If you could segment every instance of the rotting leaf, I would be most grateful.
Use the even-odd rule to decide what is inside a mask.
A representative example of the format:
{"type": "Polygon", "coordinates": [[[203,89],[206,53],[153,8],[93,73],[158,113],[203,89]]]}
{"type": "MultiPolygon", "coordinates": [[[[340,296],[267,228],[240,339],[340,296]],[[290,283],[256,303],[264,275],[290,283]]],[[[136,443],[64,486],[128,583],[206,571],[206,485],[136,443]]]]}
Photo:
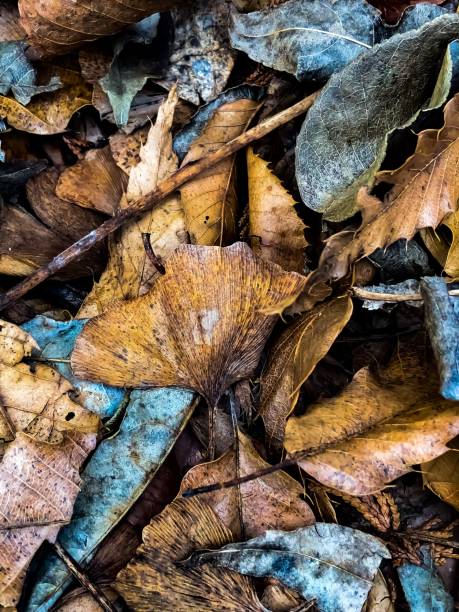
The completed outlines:
{"type": "Polygon", "coordinates": [[[296,157],[296,176],[302,198],[306,206],[323,213],[328,220],[344,220],[355,212],[355,196],[359,187],[371,182],[385,154],[387,135],[394,129],[409,124],[421,109],[438,106],[444,102],[445,94],[431,98],[447,45],[459,35],[459,14],[446,14],[417,29],[395,36],[360,55],[340,72],[333,75],[307,115],[297,140],[296,157]],[[390,78],[381,79],[381,65],[390,78]]]}
{"type": "Polygon", "coordinates": [[[368,368],[359,370],[350,384],[335,397],[319,401],[312,405],[304,416],[293,417],[287,422],[285,445],[289,453],[317,449],[318,454],[299,460],[299,466],[323,484],[351,495],[368,495],[380,490],[393,480],[411,471],[412,465],[432,460],[448,451],[446,443],[459,434],[459,409],[458,404],[438,396],[438,378],[420,339],[416,337],[406,345],[400,347],[389,365],[375,373],[368,368]]]}
{"type": "Polygon", "coordinates": [[[446,588],[434,565],[433,561],[429,558],[429,563],[418,566],[411,563],[406,563],[401,566],[397,570],[405,597],[412,612],[428,612],[432,611],[445,612],[453,612],[455,606],[453,598],[446,588]]]}
{"type": "Polygon", "coordinates": [[[455,440],[449,445],[452,449],[439,457],[427,463],[422,464],[421,467],[424,483],[441,499],[452,506],[459,512],[459,441],[455,440]]]}
{"type": "MultiPolygon", "coordinates": [[[[176,194],[172,194],[157,207],[146,213],[140,218],[124,226],[110,244],[110,257],[106,269],[79,311],[79,317],[92,316],[102,313],[109,303],[117,299],[130,299],[143,294],[153,285],[159,274],[146,254],[142,238],[143,233],[149,234],[152,247],[157,256],[165,260],[185,239],[185,223],[183,210],[179,198],[176,194]]],[[[156,187],[158,181],[168,177],[177,167],[178,163],[172,148],[171,129],[177,98],[174,88],[159,110],[155,125],[151,127],[145,143],[140,150],[140,161],[130,168],[126,197],[121,198],[119,206],[124,209],[134,199],[150,192],[156,187]]]]}
{"type": "Polygon", "coordinates": [[[382,20],[380,12],[364,0],[314,0],[307,2],[300,0],[289,0],[274,7],[267,7],[263,10],[246,14],[234,14],[231,35],[231,43],[235,48],[248,54],[250,58],[269,67],[295,75],[300,80],[322,82],[343,68],[360,54],[371,47],[398,32],[418,27],[442,14],[443,10],[437,7],[418,7],[398,23],[396,27],[387,27],[382,20]]]}
{"type": "MultiPolygon", "coordinates": [[[[256,537],[268,529],[292,530],[316,522],[309,505],[299,497],[303,494],[303,487],[287,474],[280,471],[240,485],[241,503],[243,526],[241,531],[238,509],[238,491],[235,487],[227,491],[217,491],[206,495],[204,499],[213,509],[225,526],[229,528],[235,537],[241,537],[242,532],[246,537],[256,537]]],[[[240,473],[236,475],[236,450],[232,449],[215,461],[198,465],[188,472],[182,482],[181,491],[228,480],[255,472],[269,465],[259,456],[249,438],[239,432],[239,459],[240,473]]]]}
{"type": "Polygon", "coordinates": [[[178,612],[217,610],[224,612],[262,612],[263,608],[259,602],[253,586],[249,578],[224,569],[209,566],[190,570],[176,563],[185,559],[195,550],[205,548],[216,548],[224,545],[232,540],[231,532],[221,522],[211,508],[200,500],[190,500],[178,499],[173,502],[143,530],[143,543],[139,548],[136,555],[126,568],[119,573],[115,585],[129,606],[139,612],[149,612],[153,609],[172,609],[178,612]]]}
{"type": "Polygon", "coordinates": [[[360,612],[370,590],[378,568],[382,560],[390,557],[387,548],[374,536],[340,525],[324,523],[317,524],[291,532],[269,531],[258,537],[242,543],[228,544],[219,550],[194,554],[188,563],[191,567],[204,564],[209,564],[234,570],[243,574],[254,576],[274,577],[296,590],[307,600],[315,600],[317,605],[322,612],[360,612]]]}
{"type": "Polygon", "coordinates": [[[295,210],[295,201],[276,176],[269,168],[268,163],[254,153],[250,147],[247,152],[248,183],[249,195],[249,232],[252,248],[256,254],[265,259],[279,265],[286,270],[303,273],[305,265],[305,249],[307,245],[304,235],[305,226],[298,216],[295,210]]]}
{"type": "Polygon", "coordinates": [[[295,300],[304,285],[304,277],[292,272],[287,274],[277,266],[256,258],[244,243],[236,243],[227,248],[181,245],[169,258],[165,275],[160,277],[148,294],[122,304],[116,304],[103,315],[88,323],[76,343],[72,358],[72,365],[75,375],[117,386],[137,387],[176,386],[195,390],[205,398],[210,406],[214,406],[225,390],[236,381],[250,376],[257,365],[261,351],[279,313],[295,300]]]}
{"type": "Polygon", "coordinates": [[[398,170],[379,173],[378,180],[394,185],[383,202],[373,196],[368,195],[363,189],[359,192],[358,201],[362,214],[362,224],[356,232],[341,232],[331,237],[327,242],[321,256],[318,269],[311,274],[308,283],[309,288],[323,281],[340,279],[347,274],[350,264],[364,256],[369,255],[379,248],[387,246],[401,238],[410,239],[419,229],[429,227],[435,228],[448,214],[456,210],[457,200],[459,195],[456,171],[459,160],[459,95],[455,95],[444,108],[444,126],[439,130],[426,130],[420,133],[415,153],[398,170]]]}
{"type": "Polygon", "coordinates": [[[293,410],[297,402],[301,386],[313,371],[317,364],[327,353],[331,346],[352,315],[352,300],[347,296],[342,296],[322,305],[303,315],[289,325],[271,348],[267,364],[260,380],[260,402],[259,413],[264,423],[268,445],[279,450],[283,442],[286,419],[293,410]]]}
{"type": "MultiPolygon", "coordinates": [[[[234,170],[235,156],[231,156],[203,173],[197,178],[186,183],[180,190],[185,215],[186,227],[192,243],[212,246],[229,244],[235,239],[237,231],[237,197],[234,181],[234,170]]],[[[243,98],[225,103],[222,97],[223,104],[218,106],[200,134],[192,143],[183,161],[183,165],[197,160],[221,147],[225,143],[243,133],[259,107],[257,99],[243,98]]],[[[195,120],[199,120],[198,115],[195,120]]]]}

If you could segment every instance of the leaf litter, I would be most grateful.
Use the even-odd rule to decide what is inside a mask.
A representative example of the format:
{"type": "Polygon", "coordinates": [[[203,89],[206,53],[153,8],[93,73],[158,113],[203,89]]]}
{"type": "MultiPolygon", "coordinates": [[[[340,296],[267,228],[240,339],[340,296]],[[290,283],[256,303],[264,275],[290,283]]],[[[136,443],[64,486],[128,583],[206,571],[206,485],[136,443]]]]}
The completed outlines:
{"type": "Polygon", "coordinates": [[[459,91],[459,20],[456,1],[222,0],[212,3],[159,0],[124,3],[6,0],[0,4],[0,309],[0,610],[213,610],[355,612],[453,610],[458,604],[458,503],[459,379],[457,360],[459,332],[457,142],[459,91]]]}

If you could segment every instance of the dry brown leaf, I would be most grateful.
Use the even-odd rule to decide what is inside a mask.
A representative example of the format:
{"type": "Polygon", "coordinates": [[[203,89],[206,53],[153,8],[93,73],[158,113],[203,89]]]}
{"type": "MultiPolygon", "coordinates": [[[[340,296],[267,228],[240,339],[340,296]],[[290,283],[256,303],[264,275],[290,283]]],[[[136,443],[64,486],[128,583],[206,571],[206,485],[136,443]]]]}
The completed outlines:
{"type": "Polygon", "coordinates": [[[63,171],[58,180],[56,188],[56,195],[62,199],[85,208],[91,208],[109,215],[113,215],[125,190],[127,181],[126,176],[115,163],[109,146],[103,148],[88,151],[83,159],[63,171]]]}
{"type": "Polygon", "coordinates": [[[305,249],[307,245],[304,235],[305,226],[298,216],[295,210],[295,201],[276,176],[269,168],[268,163],[258,156],[249,148],[247,152],[248,183],[249,197],[249,230],[251,245],[255,253],[265,259],[278,264],[284,269],[303,273],[305,261],[305,249]]]}
{"type": "Polygon", "coordinates": [[[173,502],[143,530],[143,543],[139,548],[135,557],[118,575],[115,586],[125,599],[129,607],[137,612],[165,609],[180,612],[218,610],[222,612],[262,612],[263,608],[259,602],[250,579],[238,573],[210,566],[193,569],[186,569],[175,563],[188,558],[193,551],[201,549],[216,549],[232,541],[232,534],[221,522],[209,506],[197,499],[188,500],[178,499],[173,502]]]}
{"type": "Polygon", "coordinates": [[[334,341],[349,320],[352,313],[352,299],[346,295],[321,305],[303,315],[286,328],[270,351],[268,361],[260,382],[260,404],[259,413],[264,423],[268,444],[278,450],[283,442],[286,419],[293,410],[297,402],[301,386],[313,371],[319,361],[326,355],[334,341]]]}
{"type": "Polygon", "coordinates": [[[459,158],[459,94],[447,103],[444,110],[444,127],[439,130],[430,129],[420,133],[415,153],[398,170],[379,173],[378,180],[394,184],[384,203],[362,190],[358,193],[362,210],[362,226],[355,232],[341,232],[333,236],[327,241],[319,263],[318,270],[311,273],[308,283],[309,288],[320,282],[340,279],[346,275],[350,266],[355,260],[371,254],[378,248],[387,246],[402,238],[411,239],[418,230],[425,228],[434,228],[440,224],[447,215],[455,211],[459,194],[458,170],[459,158]]]}
{"type": "Polygon", "coordinates": [[[290,612],[298,609],[302,612],[306,612],[310,607],[311,609],[314,603],[310,603],[309,607],[294,589],[287,587],[275,579],[269,579],[270,583],[264,590],[261,602],[270,612],[290,612]]]}
{"type": "MultiPolygon", "coordinates": [[[[176,194],[172,194],[157,207],[146,213],[139,219],[124,226],[110,244],[110,259],[101,278],[86,299],[78,317],[92,316],[102,313],[110,302],[119,299],[129,299],[144,294],[153,284],[158,277],[158,272],[146,254],[141,233],[150,233],[150,241],[155,254],[165,260],[185,239],[186,234],[183,210],[179,198],[176,194]]],[[[170,132],[178,98],[174,87],[159,110],[155,125],[151,127],[146,140],[139,153],[140,161],[130,169],[126,198],[121,199],[120,208],[128,206],[131,201],[152,191],[160,180],[164,179],[177,169],[178,162],[172,148],[172,138],[170,132]]]]}
{"type": "MultiPolygon", "coordinates": [[[[140,149],[146,142],[151,126],[150,124],[136,130],[130,134],[125,134],[120,130],[109,138],[109,142],[113,157],[118,166],[129,176],[131,169],[135,166],[140,163],[140,149]]],[[[159,122],[157,118],[156,123],[159,122]]]]}
{"type": "Polygon", "coordinates": [[[368,598],[362,611],[363,612],[395,612],[395,610],[390,593],[382,572],[378,569],[373,586],[369,593],[368,598]]]}
{"type": "Polygon", "coordinates": [[[371,4],[381,11],[383,18],[387,23],[396,24],[400,19],[407,8],[421,2],[428,2],[432,4],[442,4],[444,0],[369,0],[370,4],[371,4]]]}
{"type": "Polygon", "coordinates": [[[438,380],[435,367],[426,356],[423,347],[414,342],[409,346],[401,347],[388,367],[376,373],[364,368],[357,372],[352,382],[336,397],[320,401],[311,406],[304,416],[290,419],[287,424],[285,445],[289,453],[304,450],[318,449],[318,454],[300,460],[299,465],[309,474],[325,485],[355,496],[368,495],[382,489],[387,484],[410,471],[412,465],[432,460],[448,450],[446,443],[459,433],[459,405],[455,402],[443,399],[438,393],[438,380]],[[328,448],[320,452],[325,444],[328,448]]]}
{"type": "Polygon", "coordinates": [[[9,125],[19,130],[41,135],[57,134],[65,130],[73,114],[82,107],[91,103],[91,89],[83,80],[80,74],[71,70],[61,68],[52,70],[49,74],[59,76],[64,87],[51,93],[37,95],[26,107],[12,98],[0,96],[0,116],[8,121],[9,125]]]}
{"type": "Polygon", "coordinates": [[[445,274],[455,280],[459,278],[459,217],[458,210],[444,218],[442,225],[436,230],[430,229],[422,230],[421,235],[424,243],[432,255],[441,265],[445,274]],[[445,232],[440,230],[444,227],[448,228],[448,236],[445,236],[445,232]]]}
{"type": "Polygon", "coordinates": [[[459,511],[459,455],[458,444],[456,440],[456,443],[451,445],[454,450],[450,450],[443,455],[421,466],[424,482],[429,488],[445,502],[449,504],[459,511]]]}
{"type": "MultiPolygon", "coordinates": [[[[193,244],[208,245],[221,245],[229,244],[235,239],[237,227],[237,200],[234,182],[234,167],[235,155],[224,160],[207,171],[203,172],[194,180],[187,182],[180,190],[183,208],[185,212],[186,228],[193,244]]],[[[184,160],[182,166],[203,157],[244,132],[259,107],[259,103],[249,99],[243,99],[224,104],[217,109],[199,137],[192,144],[184,160]]]]}
{"type": "MultiPolygon", "coordinates": [[[[280,471],[240,485],[243,526],[241,530],[238,508],[239,489],[220,490],[207,494],[205,500],[212,508],[225,526],[230,529],[235,539],[256,537],[269,529],[278,529],[287,531],[315,523],[314,514],[306,502],[301,499],[304,489],[300,484],[284,472],[280,471]]],[[[248,436],[239,433],[239,474],[236,469],[236,450],[231,450],[215,461],[198,465],[188,472],[182,482],[181,491],[228,480],[256,472],[269,465],[259,456],[248,436]]]]}
{"type": "Polygon", "coordinates": [[[0,321],[0,443],[0,489],[0,607],[15,606],[19,598],[26,569],[32,557],[44,540],[54,541],[61,526],[70,520],[74,501],[79,490],[79,470],[88,453],[95,447],[99,418],[72,401],[68,393],[73,389],[66,380],[48,366],[40,364],[35,369],[21,362],[22,358],[30,355],[36,344],[31,337],[13,324],[0,321]],[[4,423],[9,427],[9,435],[1,441],[4,423]]]}
{"type": "Polygon", "coordinates": [[[148,15],[168,9],[177,4],[177,0],[137,0],[109,2],[102,0],[93,0],[89,3],[71,0],[19,0],[19,9],[21,16],[21,24],[27,33],[36,57],[41,57],[59,54],[64,54],[86,43],[96,40],[101,37],[113,34],[130,24],[138,22],[148,15]]]}
{"type": "Polygon", "coordinates": [[[72,356],[72,366],[75,374],[84,379],[96,380],[117,386],[135,387],[176,386],[196,390],[213,406],[229,386],[238,380],[249,377],[257,365],[261,351],[279,313],[295,299],[304,285],[304,277],[292,272],[287,274],[277,266],[256,258],[248,246],[241,242],[225,248],[182,245],[169,258],[165,275],[160,277],[148,294],[127,302],[114,304],[105,314],[88,323],[77,340],[72,356]]]}
{"type": "Polygon", "coordinates": [[[26,36],[26,34],[19,22],[19,15],[17,7],[14,2],[13,4],[7,0],[1,0],[0,5],[0,41],[6,41],[23,40],[26,36]]]}

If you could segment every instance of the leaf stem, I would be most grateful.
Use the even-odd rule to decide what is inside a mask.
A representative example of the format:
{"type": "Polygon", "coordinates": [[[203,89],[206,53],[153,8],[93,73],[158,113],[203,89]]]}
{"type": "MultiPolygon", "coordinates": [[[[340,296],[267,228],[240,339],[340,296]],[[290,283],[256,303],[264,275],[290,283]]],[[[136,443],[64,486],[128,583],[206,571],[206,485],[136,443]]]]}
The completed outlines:
{"type": "MultiPolygon", "coordinates": [[[[370,291],[360,287],[352,287],[350,291],[353,296],[365,300],[369,300],[391,302],[423,301],[423,296],[419,293],[393,294],[389,293],[381,293],[370,291]]],[[[449,291],[448,292],[449,296],[459,296],[459,289],[454,289],[449,291]]]]}

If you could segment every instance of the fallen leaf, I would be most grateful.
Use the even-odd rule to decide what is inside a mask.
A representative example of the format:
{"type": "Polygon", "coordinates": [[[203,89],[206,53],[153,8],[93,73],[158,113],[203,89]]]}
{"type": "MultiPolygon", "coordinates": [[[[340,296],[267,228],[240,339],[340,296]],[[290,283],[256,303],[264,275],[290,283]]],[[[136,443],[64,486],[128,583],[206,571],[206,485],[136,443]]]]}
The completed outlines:
{"type": "Polygon", "coordinates": [[[267,364],[262,374],[260,385],[260,399],[259,414],[263,419],[268,444],[276,449],[281,448],[287,419],[297,402],[301,386],[313,371],[319,361],[325,356],[335,340],[352,315],[352,300],[347,296],[342,296],[320,306],[301,316],[286,328],[270,351],[267,364]]]}
{"type": "Polygon", "coordinates": [[[109,142],[113,157],[118,166],[129,176],[131,169],[141,161],[140,156],[140,150],[146,141],[152,125],[148,124],[136,130],[129,134],[125,134],[121,130],[109,137],[109,142]]]}
{"type": "Polygon", "coordinates": [[[139,611],[150,611],[154,609],[165,609],[180,612],[209,610],[260,612],[264,609],[259,602],[249,578],[224,569],[209,567],[194,569],[187,569],[176,563],[187,558],[194,550],[202,548],[215,548],[228,543],[232,538],[231,532],[223,525],[209,506],[199,500],[188,500],[178,499],[173,502],[143,530],[143,543],[139,548],[135,557],[118,575],[115,586],[122,595],[129,607],[139,611]]]}
{"type": "Polygon", "coordinates": [[[380,12],[364,0],[315,0],[305,3],[301,0],[290,0],[273,7],[269,6],[260,11],[234,15],[231,33],[231,43],[235,48],[248,54],[250,58],[266,66],[295,75],[298,80],[324,82],[334,73],[339,71],[363,52],[394,34],[418,27],[442,14],[444,10],[432,6],[428,12],[425,7],[419,7],[405,16],[396,27],[389,27],[382,21],[380,12]]]}
{"type": "Polygon", "coordinates": [[[457,327],[459,319],[459,299],[448,295],[448,287],[443,278],[439,277],[425,277],[421,280],[420,288],[424,301],[424,307],[425,325],[428,332],[435,357],[440,378],[440,392],[443,397],[453,400],[459,400],[459,379],[458,360],[459,352],[457,327]]]}
{"type": "Polygon", "coordinates": [[[195,0],[191,6],[179,6],[171,11],[174,31],[174,39],[170,49],[169,65],[163,77],[157,82],[165,85],[177,83],[178,93],[181,98],[197,105],[212,100],[224,90],[235,62],[235,52],[229,43],[228,24],[230,17],[231,0],[215,0],[210,4],[205,0],[195,0]]]}
{"type": "MultiPolygon", "coordinates": [[[[292,530],[315,522],[315,518],[308,504],[300,498],[304,491],[303,487],[284,472],[280,471],[240,485],[238,489],[234,488],[212,492],[206,495],[205,500],[212,508],[225,526],[230,529],[234,537],[241,537],[242,533],[247,537],[256,537],[268,529],[292,530]],[[242,531],[238,509],[239,490],[240,491],[243,526],[242,531]]],[[[182,480],[181,491],[228,480],[255,472],[269,466],[258,454],[249,438],[239,432],[239,473],[236,472],[236,451],[232,449],[215,461],[198,465],[190,470],[182,480]]]]}
{"type": "Polygon", "coordinates": [[[421,465],[424,483],[441,499],[452,506],[459,511],[459,452],[456,441],[449,445],[454,449],[429,462],[421,465]]]}
{"type": "MultiPolygon", "coordinates": [[[[235,156],[231,156],[204,172],[197,178],[186,183],[180,190],[182,203],[185,213],[186,226],[192,243],[212,246],[229,244],[235,239],[237,232],[237,198],[234,182],[234,170],[235,156]]],[[[240,97],[245,91],[234,92],[234,100],[226,102],[227,95],[223,94],[222,98],[202,110],[203,122],[207,120],[198,136],[192,143],[183,161],[183,165],[202,158],[244,132],[259,107],[259,103],[254,98],[240,97]],[[214,111],[209,118],[204,115],[214,111]]],[[[199,119],[196,115],[195,122],[199,127],[199,119]]],[[[250,90],[246,89],[246,93],[250,95],[250,90]]]]}
{"type": "Polygon", "coordinates": [[[0,40],[4,41],[23,40],[26,36],[26,34],[19,22],[19,14],[17,6],[13,3],[9,2],[9,0],[1,0],[0,5],[0,40]]]}
{"type": "Polygon", "coordinates": [[[432,460],[449,450],[445,444],[459,433],[459,409],[456,403],[443,399],[438,394],[438,380],[421,341],[414,339],[410,344],[400,347],[390,364],[376,373],[365,367],[358,371],[351,383],[335,397],[317,402],[310,407],[304,416],[291,418],[287,423],[285,445],[288,452],[317,449],[318,454],[299,460],[298,464],[309,474],[325,485],[355,496],[373,494],[395,479],[411,471],[412,465],[432,460]]]}
{"type": "Polygon", "coordinates": [[[64,54],[84,44],[115,33],[130,23],[135,23],[153,13],[167,10],[176,4],[177,0],[136,0],[135,4],[122,2],[117,2],[109,6],[102,0],[93,0],[90,6],[70,0],[50,0],[44,3],[37,0],[19,0],[19,9],[21,17],[21,24],[28,34],[28,39],[36,56],[41,57],[64,54]]]}
{"type": "Polygon", "coordinates": [[[227,248],[181,245],[169,258],[165,275],[160,277],[148,294],[120,305],[116,304],[104,314],[88,324],[78,339],[72,357],[72,366],[75,374],[83,378],[129,387],[177,386],[198,391],[212,407],[229,386],[238,380],[249,377],[257,365],[262,348],[276,320],[276,315],[291,303],[302,289],[304,278],[297,274],[283,272],[279,267],[256,258],[244,243],[236,243],[227,248]]]}
{"type": "MultiPolygon", "coordinates": [[[[92,316],[102,313],[111,302],[118,299],[129,299],[144,294],[160,275],[146,254],[142,236],[143,232],[150,234],[150,241],[155,254],[165,260],[185,239],[185,220],[180,200],[176,194],[172,194],[162,202],[160,206],[146,213],[139,219],[125,225],[110,244],[110,257],[106,269],[79,311],[79,317],[92,316]]],[[[172,148],[171,129],[177,98],[175,89],[170,92],[166,102],[160,107],[155,125],[151,127],[145,142],[139,153],[140,159],[136,165],[131,166],[126,196],[120,200],[120,207],[124,208],[133,200],[152,191],[160,180],[168,177],[177,167],[178,163],[172,148]]]]}
{"type": "Polygon", "coordinates": [[[436,610],[440,611],[451,612],[454,610],[454,599],[447,591],[432,561],[430,561],[430,567],[414,565],[408,562],[397,569],[398,574],[403,590],[405,597],[412,612],[424,612],[436,610]]]}
{"type": "Polygon", "coordinates": [[[302,199],[308,207],[323,213],[328,220],[343,220],[355,213],[355,196],[359,187],[371,182],[385,154],[388,133],[395,129],[409,124],[421,109],[436,107],[444,102],[447,92],[444,86],[440,96],[433,82],[439,71],[446,47],[459,33],[459,14],[446,14],[431,21],[420,28],[395,36],[360,55],[340,72],[334,74],[309,111],[297,140],[296,157],[296,176],[302,199]],[[392,78],[381,81],[381,65],[392,78]]]}
{"type": "Polygon", "coordinates": [[[79,74],[71,70],[60,68],[55,71],[63,86],[58,91],[46,94],[41,94],[29,103],[26,107],[11,98],[0,96],[0,117],[5,118],[10,126],[20,130],[40,135],[47,135],[60,133],[65,130],[73,114],[82,107],[91,103],[91,89],[83,80],[79,74]]]}
{"type": "Polygon", "coordinates": [[[384,202],[373,196],[368,195],[364,190],[360,190],[358,199],[362,212],[362,226],[355,232],[341,232],[331,237],[327,242],[321,256],[318,269],[311,274],[309,281],[311,286],[318,282],[326,280],[337,280],[345,276],[351,263],[364,256],[369,255],[379,248],[384,247],[402,238],[411,239],[419,229],[429,227],[435,228],[447,215],[455,210],[459,194],[456,176],[456,168],[459,161],[459,132],[457,126],[459,114],[459,94],[447,103],[444,110],[444,126],[439,130],[426,130],[420,133],[415,153],[396,171],[379,173],[378,180],[393,184],[384,202]]]}
{"type": "Polygon", "coordinates": [[[387,549],[376,537],[337,524],[317,523],[292,532],[269,531],[258,537],[242,543],[228,544],[219,550],[193,554],[189,562],[189,566],[209,564],[234,570],[243,574],[254,576],[270,576],[297,590],[305,600],[314,600],[321,612],[360,612],[370,590],[378,568],[382,560],[391,557],[387,549]]]}
{"type": "Polygon", "coordinates": [[[267,609],[273,612],[289,612],[293,609],[297,609],[298,608],[303,612],[313,608],[314,603],[310,601],[310,605],[304,603],[304,601],[295,590],[284,586],[282,583],[274,579],[270,579],[274,584],[270,584],[265,588],[261,602],[267,609]]]}
{"type": "Polygon", "coordinates": [[[378,570],[372,587],[368,595],[368,597],[362,612],[396,612],[392,601],[392,598],[382,572],[378,570]]]}
{"type": "Polygon", "coordinates": [[[108,146],[101,149],[89,150],[83,159],[68,167],[60,175],[56,187],[56,194],[59,198],[86,208],[90,208],[111,215],[117,210],[119,202],[126,188],[126,176],[119,168],[113,158],[110,147],[108,146]]]}
{"type": "Polygon", "coordinates": [[[13,366],[22,361],[24,357],[28,357],[32,354],[32,350],[39,348],[33,337],[14,324],[2,320],[0,327],[0,363],[10,366],[13,366]]]}
{"type": "Polygon", "coordinates": [[[376,7],[381,13],[386,22],[392,24],[396,24],[405,13],[405,10],[409,7],[421,3],[428,2],[432,4],[442,4],[444,0],[369,0],[370,4],[376,7]]]}
{"type": "Polygon", "coordinates": [[[279,265],[286,270],[303,273],[305,265],[305,249],[307,245],[304,235],[305,226],[298,216],[295,210],[295,201],[276,176],[269,168],[268,163],[254,153],[250,147],[247,153],[248,182],[249,196],[249,231],[252,248],[256,254],[265,259],[279,265]]]}

